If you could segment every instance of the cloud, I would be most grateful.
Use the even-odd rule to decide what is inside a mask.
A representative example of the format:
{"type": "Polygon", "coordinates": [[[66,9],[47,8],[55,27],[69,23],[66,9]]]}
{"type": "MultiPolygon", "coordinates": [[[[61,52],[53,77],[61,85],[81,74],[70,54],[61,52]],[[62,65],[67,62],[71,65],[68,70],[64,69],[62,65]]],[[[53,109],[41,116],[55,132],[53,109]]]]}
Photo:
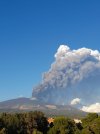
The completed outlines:
{"type": "Polygon", "coordinates": [[[68,46],[64,45],[60,45],[55,55],[54,56],[55,59],[50,68],[47,72],[43,73],[43,78],[41,84],[37,85],[33,90],[32,96],[42,100],[46,102],[64,103],[71,103],[69,102],[73,99],[71,98],[76,98],[77,96],[83,100],[87,101],[87,99],[90,101],[96,101],[93,99],[98,99],[100,102],[100,96],[99,98],[100,90],[99,91],[100,84],[99,80],[100,76],[100,53],[98,50],[94,50],[86,48],[80,48],[76,50],[71,50],[68,46]],[[89,93],[93,92],[93,95],[89,93]]]}
{"type": "Polygon", "coordinates": [[[72,100],[70,104],[73,105],[79,104],[81,100],[82,99],[76,98],[72,100]]]}
{"type": "Polygon", "coordinates": [[[82,110],[86,112],[92,112],[90,113],[95,112],[96,113],[100,113],[100,103],[94,103],[96,104],[92,104],[88,106],[83,106],[81,110],[82,110]]]}

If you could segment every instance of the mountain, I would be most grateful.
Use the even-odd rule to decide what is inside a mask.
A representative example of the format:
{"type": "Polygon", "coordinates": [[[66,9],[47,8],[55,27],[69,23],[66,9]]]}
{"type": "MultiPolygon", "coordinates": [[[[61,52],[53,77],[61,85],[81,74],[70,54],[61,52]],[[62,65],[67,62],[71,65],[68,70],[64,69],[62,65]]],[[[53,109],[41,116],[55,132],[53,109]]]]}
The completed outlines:
{"type": "Polygon", "coordinates": [[[86,113],[69,105],[57,105],[45,103],[34,98],[19,98],[15,99],[9,100],[1,102],[0,103],[0,112],[21,112],[34,111],[36,110],[44,112],[47,116],[55,116],[62,115],[74,117],[78,117],[86,115],[86,113]]]}

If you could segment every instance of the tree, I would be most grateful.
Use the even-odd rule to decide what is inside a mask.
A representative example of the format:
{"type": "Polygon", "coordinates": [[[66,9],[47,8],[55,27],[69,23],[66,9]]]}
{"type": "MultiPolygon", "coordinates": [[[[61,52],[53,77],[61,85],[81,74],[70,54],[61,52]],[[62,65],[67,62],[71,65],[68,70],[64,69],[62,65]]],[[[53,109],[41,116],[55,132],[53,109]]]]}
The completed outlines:
{"type": "Polygon", "coordinates": [[[93,121],[91,122],[90,126],[90,130],[95,134],[100,134],[100,117],[98,118],[97,118],[93,121]]]}
{"type": "Polygon", "coordinates": [[[74,134],[77,129],[77,128],[74,121],[65,117],[59,117],[55,118],[53,125],[54,123],[54,126],[49,130],[48,134],[74,134]]]}
{"type": "Polygon", "coordinates": [[[86,127],[93,121],[97,118],[98,118],[98,114],[96,113],[90,113],[87,115],[88,116],[82,119],[82,124],[84,128],[86,127]]]}

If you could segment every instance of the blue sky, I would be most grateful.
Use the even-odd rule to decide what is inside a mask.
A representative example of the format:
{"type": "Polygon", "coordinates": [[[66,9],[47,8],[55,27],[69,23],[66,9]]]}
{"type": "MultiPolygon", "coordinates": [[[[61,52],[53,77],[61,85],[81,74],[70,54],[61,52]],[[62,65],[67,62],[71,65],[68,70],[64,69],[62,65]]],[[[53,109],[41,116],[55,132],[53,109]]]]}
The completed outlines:
{"type": "Polygon", "coordinates": [[[77,0],[8,0],[2,0],[0,3],[0,101],[22,96],[30,97],[32,92],[32,88],[40,82],[42,78],[42,73],[48,70],[51,64],[54,60],[54,55],[56,51],[60,44],[68,44],[73,49],[82,47],[86,47],[100,50],[100,4],[100,0],[83,0],[85,1],[77,0]]]}

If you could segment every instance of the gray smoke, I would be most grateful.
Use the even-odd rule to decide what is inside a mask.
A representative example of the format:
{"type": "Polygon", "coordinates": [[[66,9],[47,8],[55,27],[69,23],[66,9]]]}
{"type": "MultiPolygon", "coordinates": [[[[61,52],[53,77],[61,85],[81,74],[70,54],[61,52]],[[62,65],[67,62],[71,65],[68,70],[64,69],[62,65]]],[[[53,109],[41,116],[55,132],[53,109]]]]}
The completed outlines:
{"type": "Polygon", "coordinates": [[[99,98],[100,92],[100,81],[99,83],[100,75],[100,52],[97,50],[93,50],[86,48],[82,48],[75,50],[71,50],[68,46],[64,45],[61,45],[58,49],[55,55],[55,60],[53,64],[51,64],[51,67],[47,73],[46,71],[43,75],[43,78],[41,84],[40,84],[36,87],[33,90],[32,97],[36,97],[37,99],[41,99],[41,101],[49,102],[59,104],[66,104],[70,103],[71,100],[75,98],[79,98],[83,99],[83,103],[90,103],[93,101],[100,101],[100,96],[99,98]],[[93,91],[94,97],[92,94],[93,91]]]}

